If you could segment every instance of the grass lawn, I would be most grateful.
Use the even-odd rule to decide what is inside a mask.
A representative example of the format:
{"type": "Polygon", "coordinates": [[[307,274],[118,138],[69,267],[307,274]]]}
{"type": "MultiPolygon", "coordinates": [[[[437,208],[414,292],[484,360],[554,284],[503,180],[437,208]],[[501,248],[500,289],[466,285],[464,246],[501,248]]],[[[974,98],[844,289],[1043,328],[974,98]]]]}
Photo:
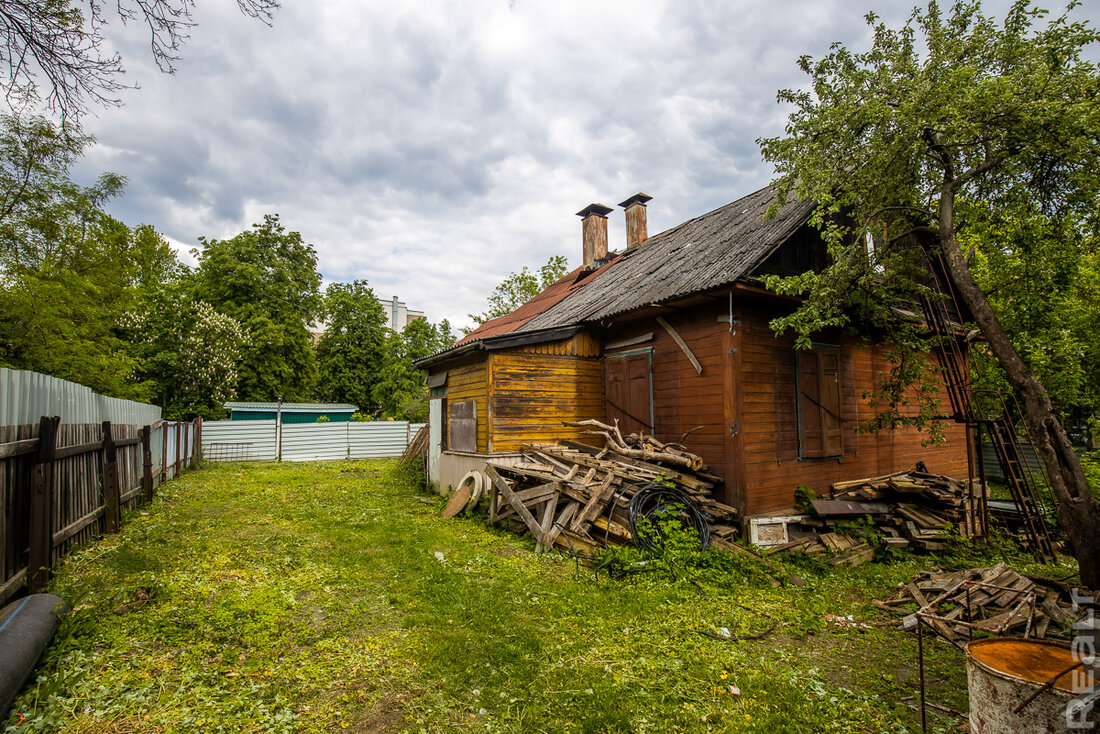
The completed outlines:
{"type": "MultiPolygon", "coordinates": [[[[33,682],[15,703],[3,732],[544,732],[919,732],[913,699],[917,687],[916,641],[870,604],[932,561],[915,557],[843,570],[798,568],[808,585],[775,589],[733,555],[710,551],[676,574],[645,574],[614,583],[559,554],[533,555],[533,542],[486,526],[478,519],[442,520],[440,499],[422,493],[388,461],[303,464],[211,464],[163,487],[154,503],[129,516],[122,530],[67,559],[50,589],[73,605],[33,682]],[[696,632],[729,628],[735,636],[758,633],[775,623],[775,630],[755,641],[718,641],[696,632]],[[851,615],[865,626],[838,626],[825,615],[851,615]]],[[[926,646],[929,700],[964,712],[967,708],[964,660],[953,647],[938,641],[926,646]]],[[[951,731],[962,720],[930,710],[932,731],[951,731]]]]}

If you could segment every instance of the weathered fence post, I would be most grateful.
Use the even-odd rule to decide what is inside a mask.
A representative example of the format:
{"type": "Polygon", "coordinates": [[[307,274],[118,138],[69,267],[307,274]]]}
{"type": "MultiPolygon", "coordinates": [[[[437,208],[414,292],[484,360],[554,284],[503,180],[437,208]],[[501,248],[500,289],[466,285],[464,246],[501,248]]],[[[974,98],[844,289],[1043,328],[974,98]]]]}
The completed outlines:
{"type": "Polygon", "coordinates": [[[144,502],[148,503],[152,501],[153,497],[152,452],[151,445],[151,434],[152,430],[151,426],[147,425],[141,428],[141,438],[143,454],[143,464],[142,485],[144,498],[144,502]]]}
{"type": "Polygon", "coordinates": [[[102,422],[104,460],[102,476],[102,486],[104,506],[104,530],[108,533],[118,533],[120,528],[120,494],[116,447],[112,435],[112,427],[109,421],[102,422]]]}
{"type": "Polygon", "coordinates": [[[52,535],[54,462],[60,416],[49,417],[43,416],[40,422],[38,450],[31,473],[29,512],[29,528],[28,589],[31,594],[39,591],[49,581],[52,562],[52,535]]]}
{"type": "Polygon", "coordinates": [[[203,420],[202,416],[197,416],[195,419],[195,434],[192,460],[196,461],[202,458],[202,438],[203,420]]]}
{"type": "Polygon", "coordinates": [[[162,443],[162,451],[160,467],[160,484],[163,485],[167,480],[167,454],[168,432],[168,425],[166,421],[161,421],[162,443]]]}
{"type": "Polygon", "coordinates": [[[175,449],[174,472],[174,476],[177,477],[180,475],[181,461],[181,452],[182,444],[181,440],[182,428],[182,421],[176,419],[175,424],[175,449]]]}
{"type": "Polygon", "coordinates": [[[183,443],[181,467],[185,469],[189,467],[191,462],[191,429],[193,425],[193,421],[184,422],[182,429],[183,443]]]}

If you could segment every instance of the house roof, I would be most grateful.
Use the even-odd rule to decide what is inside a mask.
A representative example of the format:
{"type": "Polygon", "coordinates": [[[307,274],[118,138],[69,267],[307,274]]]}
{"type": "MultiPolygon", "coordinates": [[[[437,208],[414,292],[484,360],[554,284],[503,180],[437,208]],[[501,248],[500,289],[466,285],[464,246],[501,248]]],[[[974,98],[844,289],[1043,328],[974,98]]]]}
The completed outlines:
{"type": "Polygon", "coordinates": [[[765,220],[766,211],[775,201],[775,187],[768,187],[651,237],[640,246],[623,254],[609,267],[596,274],[583,289],[573,293],[524,323],[520,330],[544,329],[564,325],[596,321],[657,303],[730,284],[749,273],[795,233],[807,220],[813,208],[810,202],[787,202],[771,220],[765,220]]]}
{"type": "Polygon", "coordinates": [[[583,267],[578,268],[559,279],[528,301],[510,313],[487,321],[455,344],[459,346],[475,341],[515,332],[532,320],[590,282],[595,275],[609,267],[617,258],[613,257],[596,269],[583,267]]]}
{"type": "MultiPolygon", "coordinates": [[[[354,405],[339,403],[303,403],[283,402],[280,409],[284,412],[325,412],[336,413],[355,412],[359,409],[354,405]]],[[[279,402],[227,402],[222,405],[228,409],[240,412],[273,412],[279,409],[279,402]]]]}
{"type": "Polygon", "coordinates": [[[653,236],[637,248],[614,255],[597,270],[578,268],[511,313],[486,322],[449,349],[415,362],[420,369],[477,349],[505,348],[515,340],[535,341],[561,337],[562,330],[624,313],[650,305],[731,284],[747,275],[793,235],[807,220],[814,206],[808,202],[787,202],[770,221],[764,217],[775,200],[775,188],[768,187],[653,236]]]}

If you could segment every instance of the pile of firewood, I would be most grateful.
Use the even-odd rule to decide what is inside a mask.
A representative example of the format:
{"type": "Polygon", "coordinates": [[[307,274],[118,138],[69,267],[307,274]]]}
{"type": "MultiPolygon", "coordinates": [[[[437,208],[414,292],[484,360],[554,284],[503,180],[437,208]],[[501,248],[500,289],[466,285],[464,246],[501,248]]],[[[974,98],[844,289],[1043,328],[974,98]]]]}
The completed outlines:
{"type": "Polygon", "coordinates": [[[954,571],[931,571],[920,574],[887,600],[872,602],[879,608],[913,617],[918,616],[940,635],[951,641],[960,641],[979,633],[994,635],[1012,635],[1040,639],[1051,636],[1068,634],[1073,624],[1088,613],[1084,606],[1075,607],[1067,589],[1057,582],[1019,574],[1002,563],[993,567],[954,571]]]}
{"type": "MultiPolygon", "coordinates": [[[[562,422],[567,427],[586,427],[590,430],[582,431],[583,435],[601,436],[604,440],[607,450],[622,456],[649,462],[661,462],[684,467],[693,472],[705,472],[707,468],[700,457],[687,451],[681,443],[664,443],[649,435],[641,433],[634,433],[624,437],[619,430],[617,419],[612,426],[593,419],[576,422],[562,422]]],[[[688,431],[681,439],[682,442],[692,431],[688,431]]]]}
{"type": "Polygon", "coordinates": [[[813,516],[802,520],[803,527],[825,534],[860,518],[868,517],[882,538],[882,546],[899,548],[908,547],[926,551],[945,550],[944,535],[950,526],[967,536],[973,534],[972,522],[974,506],[980,501],[981,489],[975,486],[973,497],[967,482],[922,471],[909,471],[873,478],[842,482],[832,485],[831,498],[811,501],[813,516]]]}
{"type": "Polygon", "coordinates": [[[658,486],[676,494],[687,515],[693,513],[705,523],[704,533],[717,543],[736,533],[736,511],[709,496],[718,479],[701,471],[691,471],[683,462],[672,467],[641,460],[631,453],[622,452],[618,441],[611,441],[603,450],[571,440],[555,444],[538,444],[523,447],[520,460],[490,460],[485,471],[491,483],[488,489],[490,523],[504,523],[519,532],[531,531],[541,550],[557,546],[588,551],[611,543],[628,544],[636,541],[631,529],[630,504],[637,493],[658,480],[658,486]]]}

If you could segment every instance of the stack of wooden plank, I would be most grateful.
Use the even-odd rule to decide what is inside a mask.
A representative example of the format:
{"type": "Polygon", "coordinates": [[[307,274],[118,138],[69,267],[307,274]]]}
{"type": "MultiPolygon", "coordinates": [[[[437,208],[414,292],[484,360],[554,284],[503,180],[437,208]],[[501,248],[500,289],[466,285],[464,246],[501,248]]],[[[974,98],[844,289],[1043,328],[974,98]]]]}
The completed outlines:
{"type": "Polygon", "coordinates": [[[831,532],[812,534],[769,549],[768,554],[787,552],[787,553],[804,552],[811,555],[828,554],[829,560],[835,565],[844,565],[857,566],[872,560],[876,549],[868,542],[855,539],[843,534],[831,532]]]}
{"type": "Polygon", "coordinates": [[[1084,606],[1075,611],[1068,590],[1056,582],[1021,575],[1002,563],[993,567],[954,571],[927,571],[901,587],[897,593],[885,601],[873,601],[875,606],[888,611],[919,617],[940,635],[952,641],[960,641],[979,633],[997,636],[1010,635],[1039,639],[1068,633],[1074,623],[1088,614],[1084,606]]]}
{"type": "Polygon", "coordinates": [[[623,455],[610,448],[600,449],[572,440],[554,444],[538,444],[522,447],[520,461],[488,461],[485,472],[491,480],[489,522],[506,524],[520,532],[531,531],[541,550],[557,546],[589,551],[609,543],[626,544],[632,542],[627,508],[631,499],[640,488],[656,480],[673,484],[687,495],[705,517],[716,543],[728,542],[736,531],[736,510],[710,496],[719,478],[682,467],[663,466],[623,455]]]}
{"type": "MultiPolygon", "coordinates": [[[[811,501],[814,517],[807,519],[803,524],[826,532],[862,517],[869,517],[882,537],[883,545],[889,547],[910,547],[927,551],[944,550],[943,535],[952,525],[965,535],[971,535],[972,495],[966,481],[920,471],[908,471],[879,477],[837,483],[832,486],[831,498],[811,501]]],[[[977,488],[974,493],[975,499],[981,495],[977,488]]]]}

